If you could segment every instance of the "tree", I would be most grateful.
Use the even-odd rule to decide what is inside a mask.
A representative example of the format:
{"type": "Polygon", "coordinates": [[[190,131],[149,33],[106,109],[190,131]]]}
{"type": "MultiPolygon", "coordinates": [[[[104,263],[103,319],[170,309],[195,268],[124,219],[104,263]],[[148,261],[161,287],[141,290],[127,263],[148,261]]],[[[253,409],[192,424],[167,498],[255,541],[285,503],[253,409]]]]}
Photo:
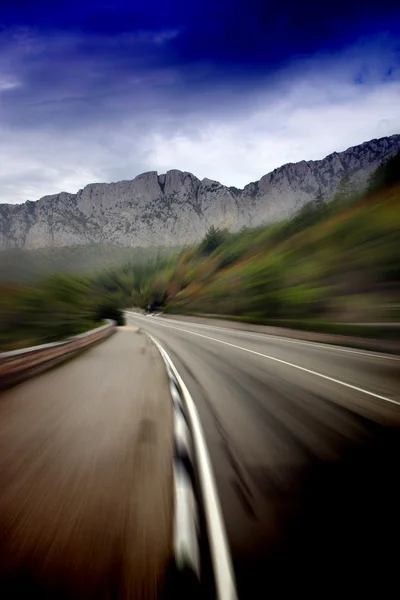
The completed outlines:
{"type": "Polygon", "coordinates": [[[350,199],[354,194],[354,187],[352,183],[349,175],[345,175],[341,180],[336,190],[333,200],[340,201],[344,201],[350,199]]]}
{"type": "Polygon", "coordinates": [[[321,188],[320,186],[314,198],[314,203],[316,206],[320,206],[323,205],[324,201],[323,193],[322,192],[321,188]]]}
{"type": "Polygon", "coordinates": [[[400,151],[398,153],[378,167],[369,177],[367,187],[367,193],[370,194],[375,193],[384,188],[395,185],[400,182],[400,151]]]}
{"type": "Polygon", "coordinates": [[[220,246],[226,239],[229,233],[226,229],[222,230],[212,224],[208,229],[204,238],[200,244],[199,249],[201,254],[205,255],[209,255],[220,246]]]}

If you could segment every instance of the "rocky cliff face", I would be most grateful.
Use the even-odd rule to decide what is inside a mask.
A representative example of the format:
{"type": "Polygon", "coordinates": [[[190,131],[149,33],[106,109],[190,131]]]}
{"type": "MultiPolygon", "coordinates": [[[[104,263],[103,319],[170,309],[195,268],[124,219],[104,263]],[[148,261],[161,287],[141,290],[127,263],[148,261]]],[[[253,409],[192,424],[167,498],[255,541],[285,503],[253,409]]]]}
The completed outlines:
{"type": "Polygon", "coordinates": [[[319,161],[304,161],[287,164],[262,177],[258,182],[251,183],[243,189],[229,188],[209,179],[200,180],[190,173],[172,170],[163,175],[152,172],[141,174],[133,180],[107,184],[90,184],[76,194],[63,193],[44,197],[36,202],[29,201],[21,205],[0,204],[0,249],[16,247],[29,249],[43,247],[95,243],[110,243],[128,246],[181,245],[199,240],[211,224],[235,230],[288,217],[321,192],[325,201],[330,200],[345,177],[358,189],[364,187],[369,175],[382,162],[400,150],[400,134],[370,141],[340,153],[334,153],[319,161]]]}

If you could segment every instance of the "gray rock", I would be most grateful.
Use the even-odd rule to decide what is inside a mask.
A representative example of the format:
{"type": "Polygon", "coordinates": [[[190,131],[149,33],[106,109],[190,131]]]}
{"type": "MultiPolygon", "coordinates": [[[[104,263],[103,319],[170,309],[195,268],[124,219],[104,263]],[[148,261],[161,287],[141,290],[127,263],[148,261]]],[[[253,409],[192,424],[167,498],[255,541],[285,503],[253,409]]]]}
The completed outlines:
{"type": "Polygon", "coordinates": [[[235,231],[244,226],[252,226],[275,221],[290,216],[320,192],[326,202],[331,199],[345,176],[358,189],[365,187],[369,175],[382,162],[400,150],[400,134],[369,141],[340,153],[335,152],[322,160],[286,164],[265,175],[257,182],[250,183],[242,190],[233,187],[229,188],[207,178],[201,181],[190,173],[174,170],[160,176],[154,171],[142,174],[130,181],[90,184],[76,194],[62,193],[19,205],[0,204],[0,249],[17,247],[28,249],[53,246],[83,245],[90,243],[108,243],[129,246],[174,246],[199,241],[211,224],[235,231]]]}

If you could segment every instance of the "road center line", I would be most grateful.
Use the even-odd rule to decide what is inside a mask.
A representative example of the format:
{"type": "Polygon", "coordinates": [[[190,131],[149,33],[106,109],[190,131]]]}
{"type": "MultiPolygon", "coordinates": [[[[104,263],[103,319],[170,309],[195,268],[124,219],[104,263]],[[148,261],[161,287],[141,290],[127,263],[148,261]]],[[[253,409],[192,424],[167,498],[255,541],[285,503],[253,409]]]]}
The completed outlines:
{"type": "MultiPolygon", "coordinates": [[[[168,325],[157,320],[157,325],[158,325],[180,331],[209,340],[240,350],[253,354],[296,369],[305,372],[323,379],[362,393],[375,398],[386,401],[392,404],[400,405],[400,402],[353,385],[312,370],[281,359],[234,344],[222,340],[198,333],[168,325]]],[[[129,315],[144,319],[149,317],[143,317],[134,313],[128,313],[129,315]]]]}
{"type": "Polygon", "coordinates": [[[227,332],[231,334],[254,337],[256,337],[273,341],[280,341],[291,344],[309,346],[328,351],[333,351],[341,353],[345,353],[364,356],[375,359],[396,361],[400,361],[400,357],[396,356],[390,356],[387,354],[381,354],[377,352],[372,352],[346,348],[321,342],[313,342],[295,339],[264,333],[238,330],[227,327],[227,328],[211,325],[189,322],[180,321],[175,319],[168,319],[169,322],[201,328],[217,331],[227,332]]]}

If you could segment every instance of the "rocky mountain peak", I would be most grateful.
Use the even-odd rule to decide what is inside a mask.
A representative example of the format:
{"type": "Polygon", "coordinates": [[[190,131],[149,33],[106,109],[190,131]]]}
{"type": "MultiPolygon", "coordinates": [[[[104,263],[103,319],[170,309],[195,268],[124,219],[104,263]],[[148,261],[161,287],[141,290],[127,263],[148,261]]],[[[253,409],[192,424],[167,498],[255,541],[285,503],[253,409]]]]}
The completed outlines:
{"type": "Polygon", "coordinates": [[[211,224],[236,230],[244,226],[252,226],[288,217],[319,193],[328,201],[345,178],[359,188],[365,186],[370,173],[391,156],[400,150],[400,135],[371,140],[342,152],[334,152],[322,160],[289,163],[278,168],[240,189],[233,187],[229,188],[214,180],[205,178],[201,181],[193,174],[175,169],[159,175],[155,170],[143,173],[130,180],[113,183],[91,183],[74,194],[63,192],[19,205],[0,204],[0,248],[33,248],[93,243],[109,243],[131,246],[179,245],[194,242],[200,239],[211,224]]]}

